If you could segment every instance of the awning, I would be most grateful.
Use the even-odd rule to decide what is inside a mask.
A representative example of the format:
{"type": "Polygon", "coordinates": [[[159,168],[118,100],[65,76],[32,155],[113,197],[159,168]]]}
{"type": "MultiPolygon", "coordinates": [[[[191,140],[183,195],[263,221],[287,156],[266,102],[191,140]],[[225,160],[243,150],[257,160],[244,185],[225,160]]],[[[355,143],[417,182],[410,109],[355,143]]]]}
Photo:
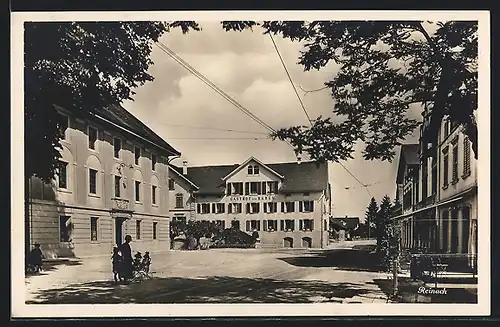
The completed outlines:
{"type": "Polygon", "coordinates": [[[450,203],[455,202],[462,199],[464,197],[460,196],[459,197],[439,203],[420,209],[401,215],[391,218],[392,219],[399,219],[413,215],[427,210],[430,209],[442,206],[450,203]]]}

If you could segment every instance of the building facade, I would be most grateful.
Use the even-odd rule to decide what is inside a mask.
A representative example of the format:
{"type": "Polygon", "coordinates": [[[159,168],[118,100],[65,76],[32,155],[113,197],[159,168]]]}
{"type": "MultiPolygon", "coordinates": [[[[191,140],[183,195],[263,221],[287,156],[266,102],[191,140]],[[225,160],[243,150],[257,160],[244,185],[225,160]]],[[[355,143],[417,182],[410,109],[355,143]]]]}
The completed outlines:
{"type": "Polygon", "coordinates": [[[401,200],[400,214],[396,217],[401,221],[402,246],[406,248],[426,248],[433,252],[439,252],[459,254],[477,254],[477,220],[478,216],[477,183],[477,168],[470,141],[464,133],[463,127],[452,123],[446,116],[439,124],[435,133],[430,132],[424,113],[424,123],[421,128],[420,144],[402,145],[396,184],[397,184],[397,199],[401,200]],[[425,133],[430,133],[435,136],[430,138],[425,133]]]}
{"type": "Polygon", "coordinates": [[[189,219],[214,221],[223,228],[233,227],[249,233],[258,232],[261,246],[300,248],[322,248],[328,244],[328,233],[327,229],[331,198],[327,164],[317,164],[312,162],[264,164],[252,156],[242,164],[215,166],[175,167],[177,174],[171,174],[174,182],[178,181],[179,190],[174,188],[177,195],[184,194],[184,198],[192,196],[192,202],[183,206],[183,214],[189,219]],[[191,182],[186,184],[185,178],[191,182]]]}
{"type": "Polygon", "coordinates": [[[58,108],[62,118],[61,131],[64,136],[61,142],[62,147],[58,175],[49,186],[36,178],[31,178],[29,188],[30,199],[29,208],[30,244],[40,243],[46,257],[87,256],[107,254],[111,253],[112,247],[122,243],[126,234],[132,235],[134,251],[157,251],[169,249],[169,192],[167,186],[168,174],[168,157],[181,155],[134,116],[120,106],[115,106],[83,118],[75,116],[72,112],[58,108]]]}

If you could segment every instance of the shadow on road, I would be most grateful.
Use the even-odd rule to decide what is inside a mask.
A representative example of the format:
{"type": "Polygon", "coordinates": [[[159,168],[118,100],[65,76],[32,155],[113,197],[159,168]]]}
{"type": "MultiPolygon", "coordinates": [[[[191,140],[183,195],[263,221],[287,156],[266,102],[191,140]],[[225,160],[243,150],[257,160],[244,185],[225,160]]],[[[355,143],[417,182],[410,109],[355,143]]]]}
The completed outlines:
{"type": "Polygon", "coordinates": [[[25,303],[30,304],[36,303],[53,304],[58,303],[74,304],[91,303],[95,304],[116,303],[300,303],[323,302],[342,302],[342,298],[350,298],[354,296],[379,297],[380,293],[374,295],[364,284],[350,283],[329,283],[318,281],[289,281],[269,279],[261,279],[225,277],[188,278],[172,277],[170,278],[154,278],[126,285],[117,285],[110,281],[99,281],[87,283],[70,285],[64,288],[39,291],[35,296],[35,300],[25,303]]]}
{"type": "Polygon", "coordinates": [[[67,260],[69,261],[51,261],[43,262],[43,269],[42,271],[38,273],[32,272],[25,272],[25,276],[26,278],[30,277],[46,275],[50,272],[53,271],[57,270],[60,266],[78,266],[82,264],[80,261],[67,260]]]}
{"type": "Polygon", "coordinates": [[[349,271],[361,271],[380,272],[382,270],[379,264],[380,261],[375,254],[371,254],[372,246],[364,246],[359,250],[354,248],[350,249],[336,249],[319,251],[315,252],[311,251],[310,255],[281,258],[279,259],[289,264],[300,267],[333,267],[349,271]]]}

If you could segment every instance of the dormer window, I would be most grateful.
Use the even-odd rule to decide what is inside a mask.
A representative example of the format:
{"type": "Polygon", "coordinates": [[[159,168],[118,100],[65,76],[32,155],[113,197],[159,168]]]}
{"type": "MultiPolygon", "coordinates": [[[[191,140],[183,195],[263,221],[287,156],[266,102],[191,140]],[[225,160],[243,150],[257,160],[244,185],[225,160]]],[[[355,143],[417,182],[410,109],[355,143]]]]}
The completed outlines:
{"type": "Polygon", "coordinates": [[[249,165],[248,168],[248,175],[258,175],[259,173],[259,166],[255,165],[249,165]]]}

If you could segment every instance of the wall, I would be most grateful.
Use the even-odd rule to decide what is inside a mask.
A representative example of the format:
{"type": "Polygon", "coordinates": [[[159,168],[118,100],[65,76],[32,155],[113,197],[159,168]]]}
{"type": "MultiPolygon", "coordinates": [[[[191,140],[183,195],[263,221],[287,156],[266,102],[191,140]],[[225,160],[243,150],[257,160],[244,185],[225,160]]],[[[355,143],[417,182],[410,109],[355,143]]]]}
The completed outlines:
{"type": "MultiPolygon", "coordinates": [[[[61,160],[67,162],[67,188],[58,188],[59,178],[50,185],[46,185],[36,178],[32,178],[31,186],[32,210],[32,231],[31,244],[38,242],[53,255],[72,255],[83,256],[109,253],[114,243],[114,219],[109,211],[115,206],[115,175],[121,176],[120,198],[128,202],[129,209],[134,211],[132,219],[125,224],[125,229],[137,217],[144,220],[146,229],[152,228],[152,220],[158,221],[158,240],[142,241],[138,242],[137,247],[152,250],[168,249],[162,242],[168,243],[168,216],[169,210],[168,195],[168,170],[166,158],[156,151],[157,161],[155,170],[152,169],[152,153],[156,153],[148,145],[118,131],[105,129],[103,125],[93,123],[89,124],[99,130],[95,150],[88,148],[88,124],[84,121],[69,117],[69,127],[65,132],[65,137],[62,143],[61,160]],[[68,244],[59,242],[59,217],[61,213],[70,215],[75,228],[74,240],[68,244]],[[101,238],[95,242],[90,240],[90,217],[98,217],[101,238]],[[97,194],[89,194],[89,168],[97,169],[97,194]],[[114,158],[114,136],[122,140],[122,148],[119,158],[114,158]],[[134,146],[140,146],[142,150],[138,166],[134,162],[134,146]],[[135,201],[135,180],[141,181],[140,201],[135,201]],[[156,204],[152,204],[152,185],[156,185],[156,204]]],[[[135,240],[135,224],[131,234],[135,240]]]]}
{"type": "MultiPolygon", "coordinates": [[[[194,219],[195,209],[192,196],[192,187],[186,180],[181,177],[175,172],[170,172],[169,178],[174,179],[174,190],[169,190],[169,201],[170,215],[172,218],[177,216],[184,217],[188,220],[190,219],[194,219]],[[179,208],[176,205],[176,194],[182,194],[183,198],[183,206],[179,208]]],[[[168,189],[168,182],[167,187],[168,189]]]]}

